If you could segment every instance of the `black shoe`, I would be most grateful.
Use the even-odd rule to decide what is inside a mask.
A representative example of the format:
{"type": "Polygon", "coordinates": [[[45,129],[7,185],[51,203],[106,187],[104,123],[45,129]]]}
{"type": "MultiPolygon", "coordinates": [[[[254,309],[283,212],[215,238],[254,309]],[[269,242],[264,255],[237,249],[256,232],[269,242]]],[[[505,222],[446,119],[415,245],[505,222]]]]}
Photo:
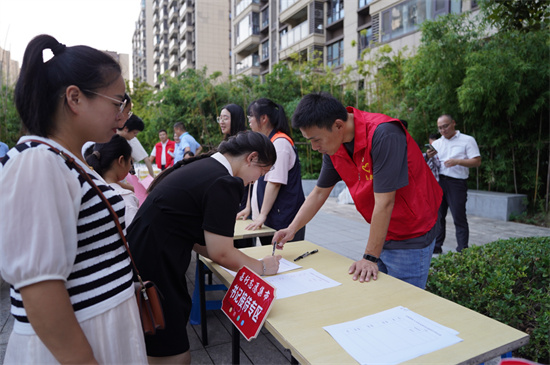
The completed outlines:
{"type": "Polygon", "coordinates": [[[433,254],[441,254],[442,252],[442,248],[440,247],[435,246],[433,252],[433,254]]]}

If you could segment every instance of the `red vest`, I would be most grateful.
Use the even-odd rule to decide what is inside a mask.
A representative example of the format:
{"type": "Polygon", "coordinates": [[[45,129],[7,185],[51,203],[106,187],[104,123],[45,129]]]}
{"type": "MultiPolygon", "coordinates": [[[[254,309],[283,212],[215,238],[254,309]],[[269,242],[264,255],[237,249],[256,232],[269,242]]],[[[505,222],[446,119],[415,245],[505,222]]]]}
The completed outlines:
{"type": "MultiPolygon", "coordinates": [[[[175,149],[175,142],[168,139],[165,150],[166,158],[166,163],[165,167],[167,168],[172,166],[173,164],[173,156],[167,153],[170,152],[174,153],[175,149]]],[[[156,151],[156,155],[155,159],[157,166],[160,170],[161,166],[162,152],[162,144],[163,143],[159,142],[155,145],[156,151]]]]}
{"type": "MultiPolygon", "coordinates": [[[[426,163],[418,146],[404,127],[407,143],[408,185],[397,190],[386,240],[403,240],[418,237],[427,233],[436,223],[439,208],[442,198],[442,191],[426,163]]],[[[374,207],[373,177],[371,151],[373,134],[379,124],[398,120],[382,114],[364,112],[348,106],[347,111],[354,114],[355,135],[353,161],[342,144],[339,149],[334,155],[330,157],[335,168],[348,187],[357,209],[370,224],[374,207]]]]}

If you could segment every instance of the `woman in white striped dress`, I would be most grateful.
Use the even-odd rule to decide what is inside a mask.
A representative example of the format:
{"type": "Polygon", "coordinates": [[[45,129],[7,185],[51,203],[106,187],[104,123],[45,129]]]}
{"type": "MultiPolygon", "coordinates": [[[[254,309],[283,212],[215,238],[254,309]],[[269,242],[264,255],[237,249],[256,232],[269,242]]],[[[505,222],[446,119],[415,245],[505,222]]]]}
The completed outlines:
{"type": "Polygon", "coordinates": [[[41,35],[34,38],[27,47],[15,93],[15,102],[24,126],[30,135],[22,137],[17,145],[0,162],[0,212],[0,274],[11,286],[12,312],[15,322],[5,355],[5,364],[70,363],[134,363],[146,363],[143,335],[133,288],[131,264],[113,219],[96,192],[79,174],[74,166],[53,151],[52,147],[64,152],[75,160],[101,189],[119,216],[123,217],[125,203],[103,180],[86,165],[80,150],[86,141],[107,142],[124,123],[125,86],[118,63],[105,53],[86,46],[66,47],[49,35],[41,35]],[[54,55],[50,60],[43,61],[44,49],[50,49],[54,55]]]}

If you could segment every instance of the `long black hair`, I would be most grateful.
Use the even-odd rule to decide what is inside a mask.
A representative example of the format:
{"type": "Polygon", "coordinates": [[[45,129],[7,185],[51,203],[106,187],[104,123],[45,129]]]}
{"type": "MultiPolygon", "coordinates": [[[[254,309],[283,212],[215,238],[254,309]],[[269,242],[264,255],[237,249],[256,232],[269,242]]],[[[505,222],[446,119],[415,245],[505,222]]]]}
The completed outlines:
{"type": "Polygon", "coordinates": [[[224,141],[222,141],[216,150],[187,159],[183,159],[174,164],[172,167],[168,168],[158,175],[148,188],[147,192],[149,193],[167,176],[172,172],[180,167],[201,159],[209,157],[216,152],[235,157],[242,156],[254,152],[258,152],[258,163],[267,166],[271,166],[275,164],[277,157],[275,148],[270,140],[264,135],[260,133],[251,131],[242,131],[224,141]]]}
{"type": "Polygon", "coordinates": [[[30,41],[25,51],[19,78],[15,88],[15,105],[24,125],[31,134],[47,137],[52,131],[54,122],[53,117],[66,88],[71,85],[77,86],[86,96],[92,98],[96,96],[91,92],[108,86],[118,79],[121,74],[120,65],[108,54],[87,46],[79,46],[67,47],[57,41],[54,37],[47,35],[38,35],[30,41]],[[44,63],[43,54],[44,49],[50,49],[55,56],[44,63]]]}
{"type": "Polygon", "coordinates": [[[269,121],[273,128],[278,132],[282,132],[289,136],[290,136],[290,129],[288,121],[283,106],[272,101],[272,100],[265,98],[261,98],[254,101],[248,106],[247,110],[247,114],[254,117],[259,120],[262,115],[267,115],[269,121]]]}
{"type": "Polygon", "coordinates": [[[244,111],[242,107],[236,104],[227,104],[220,110],[226,109],[231,115],[230,133],[225,136],[224,140],[227,140],[230,136],[234,136],[239,132],[246,130],[246,124],[245,120],[246,120],[244,111]]]}
{"type": "Polygon", "coordinates": [[[109,142],[105,143],[96,143],[85,152],[86,158],[86,162],[97,172],[102,176],[121,155],[127,162],[131,157],[132,148],[131,147],[125,138],[115,133],[109,142]]]}

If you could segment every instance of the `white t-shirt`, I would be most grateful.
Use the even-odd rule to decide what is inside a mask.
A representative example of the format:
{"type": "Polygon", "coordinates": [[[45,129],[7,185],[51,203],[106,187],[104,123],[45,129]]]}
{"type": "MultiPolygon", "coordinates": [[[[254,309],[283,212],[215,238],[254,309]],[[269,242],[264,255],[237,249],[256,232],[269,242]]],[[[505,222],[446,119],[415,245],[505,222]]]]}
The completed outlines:
{"type": "MultiPolygon", "coordinates": [[[[289,171],[293,168],[296,159],[294,149],[288,140],[284,138],[278,138],[273,143],[276,150],[277,159],[272,169],[265,176],[265,182],[279,183],[285,185],[287,184],[289,171]]],[[[251,197],[251,206],[253,219],[259,215],[259,206],[257,200],[257,184],[254,184],[254,186],[251,197]]]]}
{"type": "Polygon", "coordinates": [[[148,155],[147,153],[136,136],[130,140],[128,140],[128,142],[132,149],[132,155],[131,153],[132,159],[136,162],[138,162],[144,160],[148,155]]]}
{"type": "Polygon", "coordinates": [[[109,184],[115,191],[118,194],[124,199],[125,205],[125,224],[126,230],[131,223],[139,208],[139,201],[133,191],[123,188],[119,185],[115,183],[109,184]]]}
{"type": "Polygon", "coordinates": [[[452,167],[446,167],[444,163],[450,159],[470,159],[480,156],[479,148],[474,138],[468,135],[461,133],[457,130],[455,135],[451,139],[447,139],[443,136],[432,143],[433,147],[438,151],[437,155],[441,163],[439,174],[459,179],[467,179],[469,175],[469,169],[466,167],[457,165],[452,167]]]}
{"type": "MultiPolygon", "coordinates": [[[[168,140],[164,143],[162,143],[161,161],[161,165],[166,165],[166,155],[165,150],[166,152],[166,146],[168,142],[168,140]]],[[[151,151],[151,156],[156,157],[156,146],[154,146],[152,152],[151,151]]]]}

